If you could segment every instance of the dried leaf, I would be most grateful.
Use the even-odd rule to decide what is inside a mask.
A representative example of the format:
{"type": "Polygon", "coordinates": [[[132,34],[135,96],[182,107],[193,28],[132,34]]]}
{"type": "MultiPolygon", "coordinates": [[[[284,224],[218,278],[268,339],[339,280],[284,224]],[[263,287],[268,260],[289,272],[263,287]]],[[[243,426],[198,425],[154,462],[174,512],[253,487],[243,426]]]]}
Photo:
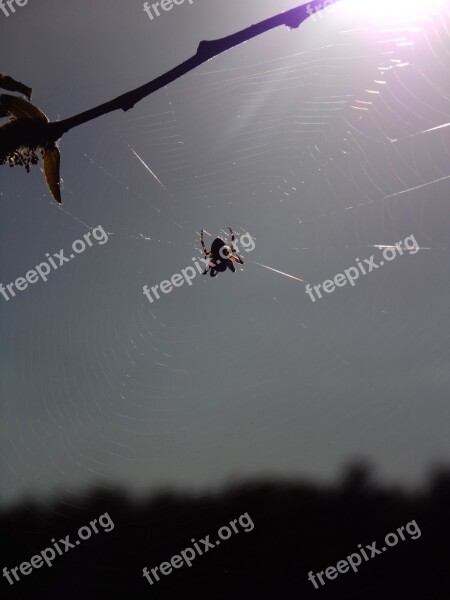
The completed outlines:
{"type": "Polygon", "coordinates": [[[8,110],[2,106],[1,101],[1,95],[0,97],[0,117],[9,117],[11,116],[8,110]]]}
{"type": "Polygon", "coordinates": [[[33,89],[19,82],[8,76],[0,74],[0,88],[15,92],[21,93],[25,95],[30,101],[33,89]]]}
{"type": "Polygon", "coordinates": [[[6,123],[0,126],[0,165],[7,162],[12,164],[26,166],[19,160],[15,160],[21,157],[26,161],[26,154],[32,151],[39,152],[48,147],[52,147],[54,144],[51,139],[50,124],[41,120],[30,119],[28,118],[18,119],[12,118],[6,123]]]}
{"type": "Polygon", "coordinates": [[[2,94],[0,97],[0,116],[5,116],[10,115],[18,119],[23,118],[29,118],[47,122],[49,121],[46,115],[39,109],[31,103],[23,99],[23,98],[6,94],[2,94]]]}
{"type": "Polygon", "coordinates": [[[60,188],[60,154],[56,146],[46,149],[43,161],[44,165],[44,172],[47,184],[53,196],[58,203],[62,204],[60,188]]]}

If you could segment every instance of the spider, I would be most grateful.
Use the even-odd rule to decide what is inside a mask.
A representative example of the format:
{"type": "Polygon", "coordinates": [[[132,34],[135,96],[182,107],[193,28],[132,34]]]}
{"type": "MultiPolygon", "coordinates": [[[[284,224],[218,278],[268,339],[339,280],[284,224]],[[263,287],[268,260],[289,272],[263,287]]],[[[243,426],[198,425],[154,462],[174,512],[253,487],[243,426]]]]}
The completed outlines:
{"type": "Polygon", "coordinates": [[[234,263],[244,264],[243,259],[238,255],[233,243],[235,240],[235,235],[232,229],[229,227],[231,238],[230,246],[227,246],[225,242],[222,238],[216,238],[211,245],[211,250],[207,250],[203,237],[204,230],[201,231],[201,243],[204,255],[210,259],[207,267],[202,274],[205,275],[209,271],[211,277],[215,277],[220,272],[224,272],[228,268],[234,272],[236,271],[234,263]]]}

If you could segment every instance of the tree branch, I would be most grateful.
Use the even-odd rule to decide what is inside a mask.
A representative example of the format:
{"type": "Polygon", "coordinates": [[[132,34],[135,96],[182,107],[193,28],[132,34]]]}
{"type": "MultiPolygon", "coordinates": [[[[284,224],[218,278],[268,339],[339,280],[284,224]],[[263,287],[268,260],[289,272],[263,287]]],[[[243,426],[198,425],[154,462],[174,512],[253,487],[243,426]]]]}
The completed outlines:
{"type": "Polygon", "coordinates": [[[324,7],[322,1],[312,0],[309,4],[300,6],[260,22],[238,32],[217,40],[203,41],[199,44],[196,54],[176,67],[146,84],[105,103],[64,120],[50,123],[51,138],[55,141],[71,129],[111,112],[120,109],[126,111],[133,108],[135,104],[149,95],[183,76],[214,57],[280,26],[286,26],[292,29],[297,28],[304,21],[315,12],[321,11],[324,7]]]}

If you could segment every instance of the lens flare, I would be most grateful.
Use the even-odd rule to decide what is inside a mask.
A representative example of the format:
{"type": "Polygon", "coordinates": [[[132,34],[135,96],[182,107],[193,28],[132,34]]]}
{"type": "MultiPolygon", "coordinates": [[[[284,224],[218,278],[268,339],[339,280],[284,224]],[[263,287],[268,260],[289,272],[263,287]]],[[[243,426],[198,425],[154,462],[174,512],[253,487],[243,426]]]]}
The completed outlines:
{"type": "Polygon", "coordinates": [[[448,7],[448,0],[342,0],[341,7],[347,15],[350,13],[359,18],[363,17],[369,20],[378,22],[383,21],[398,21],[409,22],[412,20],[429,18],[448,7]]]}

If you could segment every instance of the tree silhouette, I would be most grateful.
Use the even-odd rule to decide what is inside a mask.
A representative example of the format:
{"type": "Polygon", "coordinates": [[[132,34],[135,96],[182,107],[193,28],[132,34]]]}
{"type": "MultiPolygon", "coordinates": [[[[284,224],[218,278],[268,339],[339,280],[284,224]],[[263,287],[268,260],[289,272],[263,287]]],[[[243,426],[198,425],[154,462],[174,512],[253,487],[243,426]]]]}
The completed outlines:
{"type": "Polygon", "coordinates": [[[60,540],[69,534],[72,542],[77,538],[77,529],[107,512],[116,527],[109,533],[102,531],[61,556],[56,556],[52,568],[45,566],[27,576],[19,574],[20,580],[11,585],[1,576],[2,597],[21,600],[31,598],[77,600],[121,598],[139,599],[166,598],[232,600],[294,598],[305,600],[324,598],[332,600],[374,600],[402,598],[423,598],[427,600],[449,600],[448,561],[450,474],[447,468],[432,469],[425,487],[414,492],[380,483],[370,466],[360,462],[349,466],[336,481],[324,485],[304,480],[248,480],[212,493],[183,494],[166,489],[145,498],[132,499],[124,490],[99,488],[88,493],[79,490],[74,494],[39,503],[28,500],[0,512],[0,526],[5,556],[1,568],[13,569],[51,545],[50,539],[60,540]],[[240,531],[218,547],[194,559],[192,567],[178,568],[152,586],[143,575],[143,567],[154,568],[208,534],[215,540],[219,528],[247,512],[254,524],[254,529],[247,533],[240,531]],[[324,576],[325,584],[316,589],[308,578],[309,571],[320,572],[344,559],[375,541],[380,549],[386,535],[414,520],[421,531],[420,539],[412,539],[405,531],[405,538],[384,553],[362,562],[356,574],[351,568],[333,581],[324,576]]]}
{"type": "MultiPolygon", "coordinates": [[[[0,164],[19,165],[29,170],[31,164],[37,164],[39,154],[44,158],[44,171],[48,185],[56,201],[61,202],[60,190],[59,167],[60,156],[55,144],[69,130],[109,113],[119,109],[127,111],[134,107],[139,101],[183,76],[209,60],[239,45],[280,26],[286,26],[292,29],[296,28],[315,12],[319,12],[325,7],[321,0],[311,0],[310,4],[297,7],[269,18],[238,32],[217,40],[203,41],[199,44],[196,54],[171,70],[151,81],[108,102],[58,122],[50,122],[44,113],[29,102],[14,96],[0,95],[0,116],[11,116],[10,120],[0,128],[0,164]]],[[[6,76],[0,75],[0,87],[25,94],[30,99],[32,89],[6,76]]]]}

